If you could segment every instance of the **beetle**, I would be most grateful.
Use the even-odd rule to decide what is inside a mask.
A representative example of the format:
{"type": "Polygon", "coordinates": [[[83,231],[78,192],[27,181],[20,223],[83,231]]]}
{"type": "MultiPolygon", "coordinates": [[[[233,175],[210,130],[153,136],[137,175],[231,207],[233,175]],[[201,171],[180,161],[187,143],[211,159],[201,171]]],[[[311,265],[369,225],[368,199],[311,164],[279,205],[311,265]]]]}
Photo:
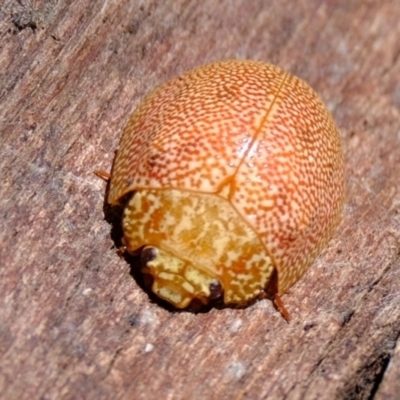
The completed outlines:
{"type": "Polygon", "coordinates": [[[343,157],[339,133],[331,115],[319,97],[305,82],[276,66],[258,61],[232,60],[212,63],[192,70],[158,87],[145,97],[130,117],[122,135],[112,169],[108,201],[112,205],[125,204],[122,223],[124,244],[129,254],[141,254],[142,271],[152,277],[152,292],[181,310],[196,300],[206,304],[218,298],[226,304],[243,306],[257,298],[272,297],[285,318],[290,318],[280,298],[305,272],[326,245],[340,221],[345,191],[343,157]]]}

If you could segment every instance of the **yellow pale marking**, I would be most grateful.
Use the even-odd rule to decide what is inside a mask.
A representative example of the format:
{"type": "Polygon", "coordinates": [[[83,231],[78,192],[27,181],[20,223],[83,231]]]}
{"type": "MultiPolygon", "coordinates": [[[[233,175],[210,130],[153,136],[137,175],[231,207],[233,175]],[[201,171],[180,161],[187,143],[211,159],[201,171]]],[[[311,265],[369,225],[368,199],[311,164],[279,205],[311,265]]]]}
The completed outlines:
{"type": "Polygon", "coordinates": [[[123,222],[124,236],[128,251],[134,253],[145,245],[156,249],[154,259],[146,263],[145,272],[153,275],[154,281],[152,289],[156,294],[180,308],[186,307],[195,298],[199,299],[206,304],[210,295],[210,285],[217,279],[224,290],[224,303],[244,303],[256,297],[267,284],[274,269],[272,262],[260,239],[236,212],[227,200],[215,194],[202,194],[170,189],[166,190],[146,189],[137,191],[126,206],[123,222]]]}
{"type": "Polygon", "coordinates": [[[151,266],[155,271],[159,271],[157,274],[164,279],[166,279],[160,275],[163,273],[168,273],[172,276],[181,275],[185,269],[185,262],[179,258],[166,254],[160,254],[158,251],[156,259],[151,261],[151,266]]]}
{"type": "Polygon", "coordinates": [[[210,285],[213,279],[202,271],[194,268],[193,266],[175,256],[167,251],[159,249],[155,249],[156,253],[154,260],[147,262],[144,272],[152,275],[154,279],[152,290],[160,297],[168,301],[178,308],[186,308],[194,298],[201,300],[204,304],[208,304],[208,298],[210,295],[210,285]]]}
{"type": "Polygon", "coordinates": [[[157,282],[153,286],[153,292],[157,294],[159,297],[164,299],[168,301],[173,304],[177,304],[181,306],[178,308],[185,308],[188,304],[189,306],[189,301],[186,300],[186,301],[182,299],[182,297],[179,292],[168,286],[159,286],[157,282]]]}
{"type": "Polygon", "coordinates": [[[209,280],[210,279],[205,278],[206,276],[202,271],[197,268],[196,268],[189,264],[186,268],[184,272],[184,278],[188,281],[190,282],[203,292],[207,296],[209,296],[210,292],[209,288],[211,283],[213,279],[209,280]]]}
{"type": "Polygon", "coordinates": [[[195,290],[193,286],[189,284],[190,283],[186,281],[182,284],[182,288],[187,292],[193,294],[195,293],[195,290]]]}

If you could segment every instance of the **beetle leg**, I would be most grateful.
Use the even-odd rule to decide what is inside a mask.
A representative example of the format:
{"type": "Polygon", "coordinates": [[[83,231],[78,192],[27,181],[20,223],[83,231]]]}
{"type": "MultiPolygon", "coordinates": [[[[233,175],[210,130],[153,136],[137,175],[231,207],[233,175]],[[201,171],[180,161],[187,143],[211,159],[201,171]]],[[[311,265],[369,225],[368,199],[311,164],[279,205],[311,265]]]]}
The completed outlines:
{"type": "Polygon", "coordinates": [[[103,170],[95,170],[93,171],[95,175],[107,182],[111,179],[111,174],[103,170]]]}
{"type": "Polygon", "coordinates": [[[285,307],[279,295],[275,293],[273,301],[274,303],[274,304],[283,317],[287,322],[289,322],[291,318],[289,313],[285,307]]]}

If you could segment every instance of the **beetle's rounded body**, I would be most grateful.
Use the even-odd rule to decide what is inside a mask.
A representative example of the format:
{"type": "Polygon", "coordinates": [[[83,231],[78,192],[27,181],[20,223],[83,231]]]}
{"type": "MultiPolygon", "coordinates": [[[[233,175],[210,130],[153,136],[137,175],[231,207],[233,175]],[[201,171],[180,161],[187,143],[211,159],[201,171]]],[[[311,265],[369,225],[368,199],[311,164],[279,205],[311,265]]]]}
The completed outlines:
{"type": "Polygon", "coordinates": [[[133,194],[125,208],[123,223],[125,243],[129,252],[136,253],[143,248],[144,271],[154,277],[153,292],[180,308],[186,307],[194,298],[206,303],[211,299],[222,295],[225,303],[243,304],[263,293],[276,272],[275,293],[282,294],[300,278],[326,244],[340,219],[344,195],[344,172],[340,139],[332,117],[314,91],[301,80],[272,65],[251,61],[229,61],[210,64],[189,72],[157,88],[143,100],[130,119],[123,133],[113,168],[108,201],[117,205],[129,192],[133,194]]]}

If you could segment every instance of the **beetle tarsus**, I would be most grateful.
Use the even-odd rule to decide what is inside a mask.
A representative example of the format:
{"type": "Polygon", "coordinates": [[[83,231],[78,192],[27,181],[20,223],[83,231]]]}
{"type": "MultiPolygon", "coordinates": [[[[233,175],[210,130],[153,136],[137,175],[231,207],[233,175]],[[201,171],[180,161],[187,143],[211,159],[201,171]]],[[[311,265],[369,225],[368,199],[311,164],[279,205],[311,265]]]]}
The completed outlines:
{"type": "Polygon", "coordinates": [[[291,318],[289,313],[285,307],[279,295],[275,293],[273,301],[274,303],[274,304],[283,317],[287,322],[289,322],[291,318]]]}
{"type": "Polygon", "coordinates": [[[124,255],[127,251],[127,247],[124,245],[120,246],[117,250],[117,254],[121,257],[125,256],[124,255]]]}
{"type": "Polygon", "coordinates": [[[95,175],[107,182],[111,179],[111,174],[103,170],[95,170],[93,171],[95,175]]]}

